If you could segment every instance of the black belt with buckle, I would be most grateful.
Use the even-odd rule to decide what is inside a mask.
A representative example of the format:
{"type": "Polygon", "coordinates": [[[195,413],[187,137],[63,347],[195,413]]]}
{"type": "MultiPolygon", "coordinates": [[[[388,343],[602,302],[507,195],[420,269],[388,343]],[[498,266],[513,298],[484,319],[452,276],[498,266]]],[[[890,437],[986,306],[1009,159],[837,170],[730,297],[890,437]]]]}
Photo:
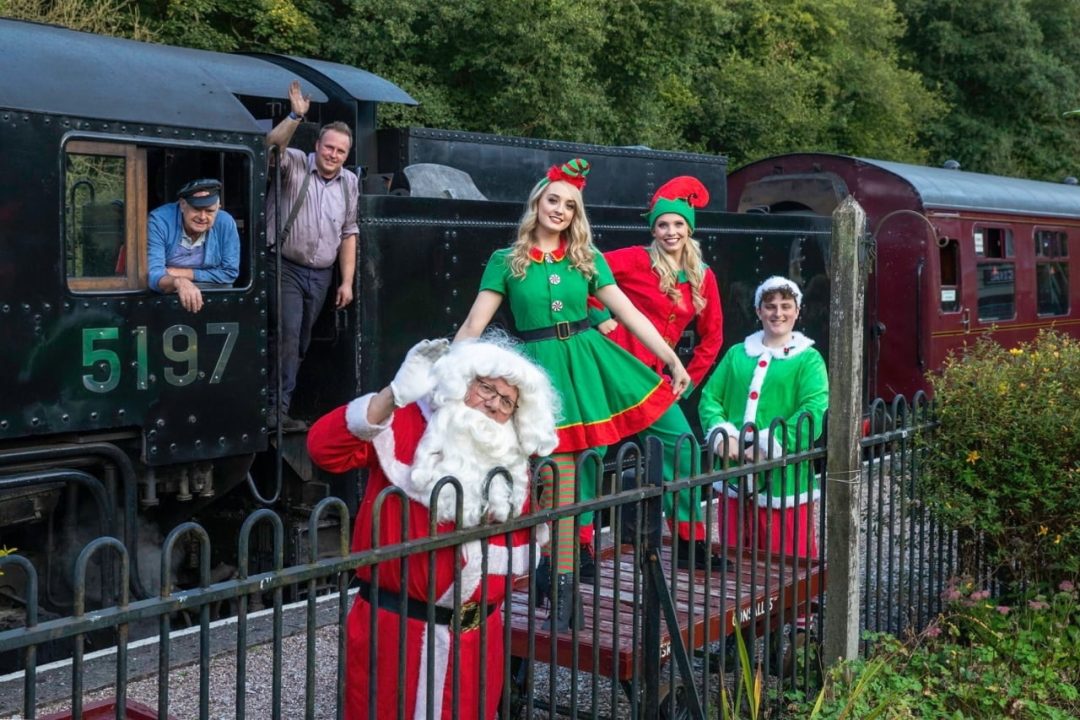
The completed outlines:
{"type": "Polygon", "coordinates": [[[526,331],[519,331],[517,335],[523,342],[529,342],[554,338],[565,340],[572,336],[585,331],[592,327],[590,322],[587,318],[573,322],[561,322],[549,327],[526,331]]]}
{"type": "MultiPolygon", "coordinates": [[[[377,588],[377,597],[373,597],[373,586],[364,580],[358,578],[359,596],[369,603],[387,611],[402,614],[402,595],[384,588],[377,588]]],[[[488,603],[487,612],[482,615],[480,603],[470,602],[461,604],[461,631],[478,628],[482,620],[496,611],[499,607],[499,603],[488,603]]],[[[429,603],[405,595],[404,600],[405,615],[412,619],[427,622],[429,603]]],[[[453,609],[435,605],[434,610],[434,623],[441,625],[452,626],[454,615],[453,609]]]]}

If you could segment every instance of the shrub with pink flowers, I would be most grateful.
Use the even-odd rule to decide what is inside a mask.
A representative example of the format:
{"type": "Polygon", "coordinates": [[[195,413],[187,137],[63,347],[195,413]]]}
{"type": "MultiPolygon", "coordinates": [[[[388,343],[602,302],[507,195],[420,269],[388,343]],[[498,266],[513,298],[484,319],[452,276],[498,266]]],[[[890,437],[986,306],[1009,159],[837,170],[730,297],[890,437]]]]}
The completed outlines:
{"type": "MultiPolygon", "coordinates": [[[[1062,581],[1050,591],[1002,604],[968,579],[952,579],[943,594],[949,608],[921,633],[903,640],[889,635],[875,636],[874,651],[868,658],[840,664],[832,670],[824,702],[817,718],[861,717],[908,718],[1074,720],[1080,716],[1080,594],[1072,581],[1062,581]]],[[[807,717],[816,698],[791,704],[789,717],[807,717]]]]}
{"type": "Polygon", "coordinates": [[[1051,585],[1080,577],[1080,340],[1056,332],[1044,331],[1032,342],[1007,349],[985,337],[947,360],[941,372],[931,377],[940,429],[926,442],[926,464],[921,474],[922,490],[927,502],[947,525],[959,529],[968,561],[980,546],[1001,571],[997,577],[1008,581],[1041,582],[1051,585]]]}

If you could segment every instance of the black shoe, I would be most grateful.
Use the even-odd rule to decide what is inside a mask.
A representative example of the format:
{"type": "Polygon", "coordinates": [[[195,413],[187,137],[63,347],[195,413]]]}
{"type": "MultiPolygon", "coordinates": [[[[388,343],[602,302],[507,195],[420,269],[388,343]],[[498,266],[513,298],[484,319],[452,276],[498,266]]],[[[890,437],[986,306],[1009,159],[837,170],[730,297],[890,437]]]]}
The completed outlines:
{"type": "Polygon", "coordinates": [[[536,597],[539,605],[540,600],[550,597],[551,583],[551,560],[549,556],[543,555],[537,566],[534,576],[536,597]]]}
{"type": "Polygon", "coordinates": [[[562,573],[557,575],[557,579],[551,589],[551,608],[549,617],[541,627],[546,631],[566,632],[574,627],[583,628],[583,609],[581,595],[574,591],[572,573],[562,573]]]}
{"type": "MultiPolygon", "coordinates": [[[[681,569],[691,569],[691,557],[693,561],[693,567],[695,571],[704,571],[710,568],[707,564],[711,553],[711,544],[705,541],[692,541],[677,537],[673,551],[677,553],[677,566],[681,569]]],[[[718,554],[711,554],[711,560],[711,572],[727,572],[726,558],[718,554]]]]}
{"type": "Polygon", "coordinates": [[[591,544],[581,544],[579,551],[579,578],[582,583],[588,582],[592,584],[596,575],[596,569],[595,558],[591,544]]]}

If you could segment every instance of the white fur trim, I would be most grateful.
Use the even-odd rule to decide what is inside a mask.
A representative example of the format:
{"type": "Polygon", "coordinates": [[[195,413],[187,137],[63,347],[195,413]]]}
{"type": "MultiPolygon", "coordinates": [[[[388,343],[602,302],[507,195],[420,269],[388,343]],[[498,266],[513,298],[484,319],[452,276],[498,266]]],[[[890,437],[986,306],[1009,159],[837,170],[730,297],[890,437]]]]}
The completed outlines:
{"type": "Polygon", "coordinates": [[[351,434],[364,441],[370,441],[390,427],[391,419],[380,425],[372,425],[367,418],[368,409],[376,393],[370,393],[352,400],[346,407],[345,420],[347,428],[351,434]]]}
{"type": "MultiPolygon", "coordinates": [[[[395,437],[393,431],[379,433],[371,442],[379,459],[379,464],[390,482],[394,485],[404,490],[408,496],[420,502],[426,507],[429,501],[428,497],[419,498],[410,492],[411,484],[411,466],[397,460],[395,453],[395,437]]],[[[393,416],[387,425],[392,429],[393,416]]]]}
{"type": "MultiPolygon", "coordinates": [[[[797,497],[774,497],[770,500],[766,492],[757,493],[755,504],[759,507],[770,507],[774,509],[790,509],[806,503],[812,499],[816,501],[820,496],[820,490],[816,488],[812,491],[800,493],[797,497]]],[[[731,480],[727,481],[718,481],[713,484],[714,489],[720,492],[725,492],[728,497],[735,498],[739,497],[738,487],[731,484],[731,480]]]]}
{"type": "Polygon", "coordinates": [[[771,276],[759,285],[755,292],[754,303],[754,308],[760,308],[763,295],[767,292],[783,288],[788,290],[794,295],[796,306],[802,308],[802,292],[797,283],[783,276],[771,276]]]}
{"type": "Polygon", "coordinates": [[[784,360],[794,357],[815,344],[813,340],[796,331],[792,333],[792,338],[785,346],[777,348],[768,347],[763,344],[764,332],[760,330],[744,338],[744,350],[748,357],[758,357],[765,353],[777,360],[784,360]]]}
{"type": "MultiPolygon", "coordinates": [[[[422,680],[417,684],[416,704],[414,710],[414,720],[426,720],[429,701],[434,707],[434,717],[439,718],[443,716],[442,705],[451,649],[451,641],[450,626],[435,624],[433,630],[435,634],[434,652],[432,656],[421,654],[418,671],[422,680]],[[428,701],[426,675],[428,662],[434,662],[434,677],[433,698],[428,701]]],[[[431,628],[428,623],[423,623],[420,647],[426,651],[428,644],[428,633],[431,628]]]]}
{"type": "Polygon", "coordinates": [[[780,458],[784,454],[784,449],[782,445],[773,435],[771,429],[765,429],[759,433],[758,444],[762,459],[770,457],[770,450],[772,459],[780,458]]]}
{"type": "Polygon", "coordinates": [[[756,423],[757,411],[761,394],[761,389],[771,363],[772,354],[764,353],[756,357],[755,366],[747,393],[747,402],[744,410],[743,423],[756,423]]]}
{"type": "MultiPolygon", "coordinates": [[[[463,603],[468,601],[476,591],[483,576],[482,567],[483,559],[482,555],[483,550],[479,539],[463,543],[460,548],[463,563],[460,572],[460,596],[463,603]]],[[[449,608],[454,608],[455,585],[451,584],[440,598],[436,600],[436,605],[449,608]]],[[[489,562],[488,573],[492,573],[491,564],[493,547],[488,546],[489,562]]],[[[505,558],[501,561],[505,564],[505,558]]]]}
{"type": "MultiPolygon", "coordinates": [[[[732,423],[726,421],[709,429],[706,433],[706,438],[712,437],[714,431],[726,431],[728,437],[737,440],[739,436],[739,429],[732,423]]],[[[716,454],[720,452],[720,444],[723,440],[723,435],[719,432],[717,432],[713,450],[716,454]]]]}

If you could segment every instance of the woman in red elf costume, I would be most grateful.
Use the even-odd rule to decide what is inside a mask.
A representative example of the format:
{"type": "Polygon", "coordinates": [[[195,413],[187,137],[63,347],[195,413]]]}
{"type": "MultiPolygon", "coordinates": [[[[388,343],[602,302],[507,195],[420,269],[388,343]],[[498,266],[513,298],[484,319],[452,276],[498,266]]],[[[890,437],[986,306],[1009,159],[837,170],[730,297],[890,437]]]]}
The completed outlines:
{"type": "MultiPolygon", "coordinates": [[[[715,362],[723,342],[723,318],[716,277],[703,261],[699,243],[692,237],[695,227],[695,208],[705,207],[709,201],[708,189],[695,177],[681,176],[668,181],[655,192],[647,214],[653,241],[647,246],[634,246],[607,252],[604,256],[619,287],[635,306],[645,314],[669,346],[673,348],[693,321],[699,340],[687,369],[694,387],[700,384],[715,362]]],[[[617,322],[597,298],[590,298],[590,317],[599,330],[662,376],[665,364],[622,324],[617,322]]],[[[684,492],[675,509],[676,535],[682,540],[704,541],[705,535],[696,498],[684,492]]],[[[687,461],[689,453],[680,453],[679,476],[684,478],[698,469],[687,461]]],[[[704,567],[706,543],[696,542],[694,548],[698,567],[704,567]]],[[[583,524],[583,541],[588,542],[592,527],[583,524]]],[[[665,467],[665,477],[671,477],[677,469],[665,467]]],[[[682,423],[687,433],[691,430],[683,415],[682,423]]]]}

